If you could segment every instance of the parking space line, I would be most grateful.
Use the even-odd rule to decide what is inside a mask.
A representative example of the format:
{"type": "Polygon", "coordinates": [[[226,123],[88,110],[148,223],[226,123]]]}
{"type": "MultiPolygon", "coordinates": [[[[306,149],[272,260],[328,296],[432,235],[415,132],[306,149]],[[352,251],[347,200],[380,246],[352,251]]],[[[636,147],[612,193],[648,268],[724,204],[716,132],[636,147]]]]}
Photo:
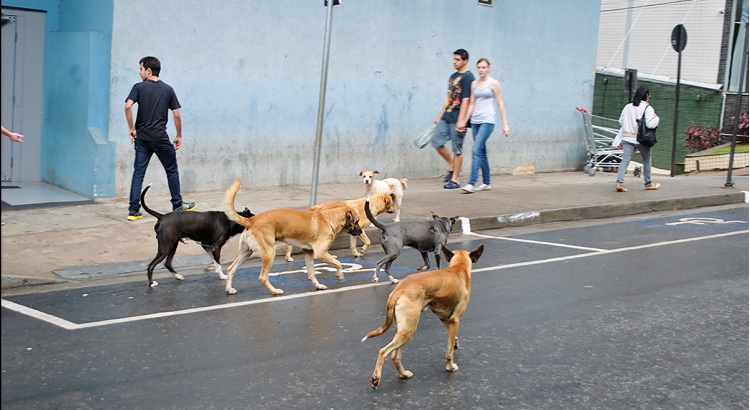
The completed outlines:
{"type": "Polygon", "coordinates": [[[472,273],[496,270],[502,270],[511,268],[535,265],[569,260],[614,253],[619,253],[648,248],[664,246],[696,241],[716,238],[740,234],[749,234],[750,230],[738,231],[698,237],[667,241],[608,250],[598,250],[593,252],[545,259],[539,260],[516,263],[476,269],[472,269],[472,273]]]}
{"type": "MultiPolygon", "coordinates": [[[[352,290],[364,289],[379,286],[392,286],[390,282],[372,283],[319,291],[306,292],[293,295],[268,297],[261,299],[195,308],[115,319],[79,324],[74,323],[34,309],[7,300],[2,298],[2,307],[41,320],[68,330],[75,330],[161,318],[239,307],[271,302],[283,301],[311,296],[327,295],[352,290]]],[[[543,264],[615,253],[627,252],[635,250],[674,245],[689,242],[713,239],[732,235],[749,234],[750,230],[741,230],[732,232],[640,245],[609,250],[598,250],[591,248],[592,252],[553,258],[473,269],[471,273],[476,273],[543,264]]],[[[507,239],[480,235],[476,235],[492,239],[507,239]]]]}
{"type": "Polygon", "coordinates": [[[349,290],[354,290],[379,286],[391,285],[390,281],[373,283],[352,286],[335,289],[319,290],[290,295],[274,296],[260,299],[187,309],[168,312],[163,312],[129,317],[77,324],[57,317],[16,303],[2,298],[2,307],[24,314],[63,328],[67,330],[76,330],[88,328],[133,322],[145,320],[190,314],[258,304],[262,303],[282,301],[300,298],[310,296],[323,295],[343,292],[349,290]]]}
{"type": "Polygon", "coordinates": [[[526,239],[514,238],[499,236],[500,237],[480,234],[472,232],[469,235],[490,239],[504,240],[516,242],[521,242],[553,246],[574,249],[598,252],[599,251],[604,251],[604,249],[587,247],[574,245],[570,245],[559,243],[531,240],[526,239]]]}
{"type": "Polygon", "coordinates": [[[75,330],[81,327],[80,325],[37,310],[2,298],[2,307],[9,309],[28,316],[33,317],[38,319],[63,328],[67,330],[75,330]]]}

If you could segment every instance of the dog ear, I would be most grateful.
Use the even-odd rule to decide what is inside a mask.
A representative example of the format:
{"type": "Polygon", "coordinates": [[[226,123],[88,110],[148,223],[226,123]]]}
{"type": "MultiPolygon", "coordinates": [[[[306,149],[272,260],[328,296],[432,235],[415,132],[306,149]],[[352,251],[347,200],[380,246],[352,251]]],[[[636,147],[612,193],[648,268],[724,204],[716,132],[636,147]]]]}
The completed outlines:
{"type": "Polygon", "coordinates": [[[363,170],[361,171],[360,171],[359,175],[360,177],[363,176],[363,175],[365,171],[363,170]]]}
{"type": "Polygon", "coordinates": [[[442,253],[445,258],[447,262],[450,262],[454,255],[452,251],[449,250],[446,246],[441,244],[441,249],[442,253]]]}
{"type": "Polygon", "coordinates": [[[477,249],[471,252],[470,252],[469,256],[473,263],[476,263],[479,259],[482,254],[484,249],[484,245],[480,245],[477,249]]]}
{"type": "Polygon", "coordinates": [[[451,225],[453,225],[459,220],[459,216],[455,216],[450,218],[451,225]]]}
{"type": "Polygon", "coordinates": [[[436,213],[435,215],[434,211],[431,211],[432,218],[434,219],[438,219],[440,218],[436,213]]]}
{"type": "Polygon", "coordinates": [[[357,214],[354,210],[350,210],[348,211],[347,212],[347,219],[350,225],[353,226],[358,224],[358,218],[357,214]]]}
{"type": "Polygon", "coordinates": [[[250,209],[246,207],[240,212],[237,213],[245,217],[249,218],[255,215],[249,210],[250,209]]]}
{"type": "Polygon", "coordinates": [[[379,171],[377,170],[373,170],[374,175],[375,174],[379,174],[379,171]]]}

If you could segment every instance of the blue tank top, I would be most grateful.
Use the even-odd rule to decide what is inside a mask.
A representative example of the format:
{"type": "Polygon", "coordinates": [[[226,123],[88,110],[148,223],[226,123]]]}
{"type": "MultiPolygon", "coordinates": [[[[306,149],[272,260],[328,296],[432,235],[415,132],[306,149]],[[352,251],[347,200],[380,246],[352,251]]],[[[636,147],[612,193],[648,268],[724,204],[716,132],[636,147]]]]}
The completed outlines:
{"type": "Polygon", "coordinates": [[[496,115],[495,112],[495,97],[489,80],[485,88],[479,88],[478,80],[474,88],[475,102],[474,108],[469,121],[473,124],[478,124],[485,123],[494,124],[496,115]]]}

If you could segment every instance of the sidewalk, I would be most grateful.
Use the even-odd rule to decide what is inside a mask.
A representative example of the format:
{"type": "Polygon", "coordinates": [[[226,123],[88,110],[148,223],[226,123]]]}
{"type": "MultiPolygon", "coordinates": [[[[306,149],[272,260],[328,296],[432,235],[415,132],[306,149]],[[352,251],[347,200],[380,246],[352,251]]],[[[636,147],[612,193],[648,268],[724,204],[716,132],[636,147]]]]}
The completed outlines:
{"type": "MultiPolygon", "coordinates": [[[[403,200],[402,220],[428,220],[432,211],[442,216],[459,216],[465,218],[454,227],[454,235],[464,232],[540,223],[623,216],[654,211],[687,209],[747,202],[748,176],[747,168],[733,171],[734,188],[725,188],[726,171],[675,176],[654,175],[654,180],[663,185],[659,191],[644,191],[642,178],[626,177],[627,193],[614,192],[616,174],[599,172],[593,178],[582,172],[563,172],[513,176],[507,175],[493,176],[493,190],[466,194],[460,189],[444,190],[442,179],[410,179],[403,200]]],[[[157,245],[153,230],[155,219],[147,214],[139,221],[127,222],[127,198],[98,199],[92,204],[4,210],[2,214],[2,291],[26,286],[56,283],[90,281],[94,278],[114,275],[131,277],[145,281],[145,266],[155,256],[157,245]]],[[[257,188],[242,186],[236,200],[236,208],[248,207],[255,213],[279,207],[306,208],[310,201],[310,185],[257,188]]],[[[317,202],[363,197],[364,191],[361,181],[354,180],[350,183],[318,185],[317,202]]],[[[211,261],[199,245],[190,242],[179,246],[173,265],[178,269],[189,267],[201,270],[211,261]]],[[[184,194],[185,200],[198,202],[197,211],[222,210],[225,188],[216,191],[184,194]]],[[[169,195],[151,190],[146,202],[155,210],[165,213],[169,208],[169,195]]],[[[238,235],[223,247],[222,261],[225,269],[236,255],[238,235]]],[[[371,250],[380,250],[378,230],[367,231],[374,244],[371,250]]],[[[339,236],[332,249],[348,249],[348,239],[339,236]]],[[[385,213],[379,218],[389,222],[393,217],[385,213]]]]}

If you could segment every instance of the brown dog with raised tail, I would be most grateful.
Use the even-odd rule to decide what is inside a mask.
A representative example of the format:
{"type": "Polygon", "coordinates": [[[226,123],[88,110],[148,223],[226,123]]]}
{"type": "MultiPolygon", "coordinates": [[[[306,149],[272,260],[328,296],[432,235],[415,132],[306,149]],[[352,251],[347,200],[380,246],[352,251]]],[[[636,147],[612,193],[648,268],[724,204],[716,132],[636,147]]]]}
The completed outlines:
{"type": "Polygon", "coordinates": [[[454,362],[454,351],[458,346],[457,334],[461,317],[465,311],[469,301],[471,289],[471,274],[472,264],[477,262],[483,252],[483,244],[471,252],[463,250],[451,251],[441,244],[443,254],[449,263],[448,267],[444,269],[413,274],[400,281],[387,300],[385,322],[378,328],[368,333],[361,341],[383,334],[395,320],[397,331],[391,342],[379,350],[376,366],[370,380],[371,387],[376,390],[381,379],[382,367],[386,358],[390,353],[394,364],[402,379],[411,378],[414,374],[404,368],[401,361],[403,347],[415,333],[423,309],[428,306],[440,319],[448,331],[446,358],[446,371],[453,372],[459,369],[454,362]]]}
{"type": "Polygon", "coordinates": [[[246,218],[237,213],[234,207],[235,198],[240,186],[240,179],[238,178],[226,193],[225,202],[227,216],[245,227],[240,237],[238,255],[227,271],[226,293],[232,295],[237,293],[232,284],[234,273],[254,252],[258,252],[262,261],[262,265],[259,280],[274,295],[283,295],[283,290],[273,287],[268,278],[276,253],[275,245],[277,240],[303,249],[309,279],[317,290],[326,290],[326,286],[318,282],[315,274],[314,258],[336,267],[336,277],[338,281],[344,281],[342,266],[335,256],[327,252],[338,234],[345,231],[354,236],[359,236],[362,232],[356,210],[346,206],[321,210],[299,210],[291,208],[281,208],[265,211],[250,218],[246,218]]]}

